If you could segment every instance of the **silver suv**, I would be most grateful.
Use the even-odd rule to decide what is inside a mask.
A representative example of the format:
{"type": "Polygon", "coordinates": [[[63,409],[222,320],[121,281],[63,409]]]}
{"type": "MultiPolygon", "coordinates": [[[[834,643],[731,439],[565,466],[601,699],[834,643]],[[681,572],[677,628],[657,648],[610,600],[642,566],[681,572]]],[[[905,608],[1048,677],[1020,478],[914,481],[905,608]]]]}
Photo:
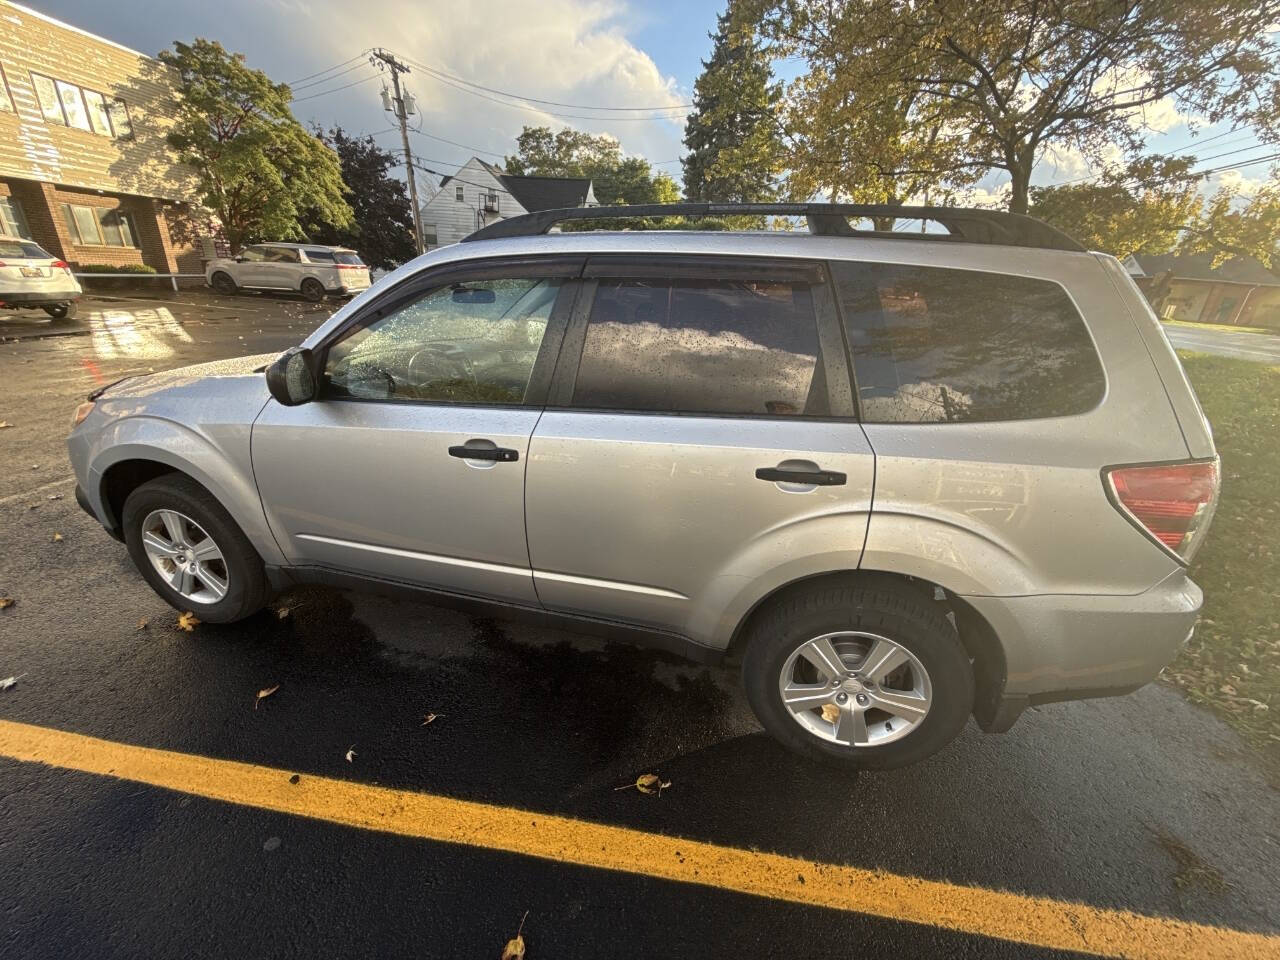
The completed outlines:
{"type": "Polygon", "coordinates": [[[209,622],[231,622],[258,612],[272,593],[302,581],[403,588],[481,608],[536,615],[711,661],[740,655],[746,692],[763,726],[794,750],[868,767],[914,763],[953,739],[971,714],[985,731],[1005,731],[1028,704],[1127,692],[1151,680],[1190,636],[1202,598],[1185,567],[1204,537],[1218,497],[1218,464],[1207,421],[1154,315],[1121,266],[1034,219],[985,211],[821,205],[685,206],[545,211],[500,222],[400,268],[340,310],[294,350],[132,378],[90,395],[68,441],[81,504],[129,549],[137,568],[166,601],[209,622]],[[559,223],[605,217],[731,214],[807,216],[810,232],[549,232],[559,223]],[[858,231],[858,218],[896,216],[936,220],[947,233],[858,231]]]}

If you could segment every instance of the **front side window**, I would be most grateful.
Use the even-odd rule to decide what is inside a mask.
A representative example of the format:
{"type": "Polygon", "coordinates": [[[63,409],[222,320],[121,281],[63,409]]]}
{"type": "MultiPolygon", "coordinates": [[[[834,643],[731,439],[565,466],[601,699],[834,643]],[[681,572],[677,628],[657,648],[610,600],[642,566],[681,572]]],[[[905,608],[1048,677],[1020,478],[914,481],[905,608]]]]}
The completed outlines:
{"type": "Polygon", "coordinates": [[[903,265],[834,262],[830,264],[853,356],[862,417],[865,422],[902,423],[1021,420],[1069,415],[1093,409],[1105,394],[1105,377],[1085,324],[1062,286],[1049,281],[976,271],[903,265]]]}
{"type": "Polygon", "coordinates": [[[370,400],[515,405],[523,402],[549,319],[561,285],[561,280],[528,278],[456,282],[435,289],[350,334],[329,350],[325,371],[328,396],[370,400]]]}
{"type": "Polygon", "coordinates": [[[572,402],[577,407],[642,411],[773,416],[828,415],[825,378],[817,374],[821,367],[817,325],[808,284],[788,281],[602,279],[593,301],[572,402]]]}

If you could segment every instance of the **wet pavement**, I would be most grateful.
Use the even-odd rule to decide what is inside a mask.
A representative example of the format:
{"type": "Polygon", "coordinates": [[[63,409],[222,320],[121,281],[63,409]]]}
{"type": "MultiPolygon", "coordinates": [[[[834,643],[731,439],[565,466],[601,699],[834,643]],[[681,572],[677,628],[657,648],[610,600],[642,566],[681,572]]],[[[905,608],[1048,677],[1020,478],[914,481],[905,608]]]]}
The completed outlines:
{"type": "MultiPolygon", "coordinates": [[[[24,675],[0,697],[0,718],[132,744],[470,800],[745,848],[1264,933],[1280,932],[1280,797],[1251,752],[1220,722],[1159,685],[1119,699],[1033,708],[1007,736],[985,737],[971,725],[951,748],[912,769],[854,776],[793,758],[758,731],[731,667],[699,667],[659,654],[538,627],[483,620],[409,600],[315,589],[295,592],[244,624],[179,631],[176,614],[143,584],[124,551],[75,506],[63,445],[72,409],[89,389],[127,373],[292,346],[333,308],[259,298],[223,301],[197,296],[86,305],[75,328],[36,334],[20,317],[0,321],[0,451],[0,594],[18,602],[0,613],[0,676],[24,675]],[[652,770],[673,784],[658,797],[617,788],[652,770]],[[280,686],[254,709],[258,690],[280,686]]],[[[77,772],[0,758],[0,957],[497,957],[525,913],[529,958],[614,955],[987,957],[1062,955],[924,923],[906,923],[459,845],[412,840],[77,772]]]]}

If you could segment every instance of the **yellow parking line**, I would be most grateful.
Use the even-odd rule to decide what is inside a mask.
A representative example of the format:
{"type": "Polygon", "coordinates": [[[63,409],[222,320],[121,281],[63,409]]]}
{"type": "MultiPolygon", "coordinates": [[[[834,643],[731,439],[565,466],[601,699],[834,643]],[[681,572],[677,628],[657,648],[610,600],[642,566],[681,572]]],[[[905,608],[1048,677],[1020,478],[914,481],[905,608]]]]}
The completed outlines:
{"type": "Polygon", "coordinates": [[[1023,944],[1125,958],[1241,958],[1280,957],[1280,938],[1124,911],[747,850],[535,812],[309,775],[291,784],[291,771],[112,742],[63,731],[0,720],[0,756],[132,781],[207,798],[369,830],[502,851],[554,861],[724,889],[767,898],[921,924],[1023,944]]]}

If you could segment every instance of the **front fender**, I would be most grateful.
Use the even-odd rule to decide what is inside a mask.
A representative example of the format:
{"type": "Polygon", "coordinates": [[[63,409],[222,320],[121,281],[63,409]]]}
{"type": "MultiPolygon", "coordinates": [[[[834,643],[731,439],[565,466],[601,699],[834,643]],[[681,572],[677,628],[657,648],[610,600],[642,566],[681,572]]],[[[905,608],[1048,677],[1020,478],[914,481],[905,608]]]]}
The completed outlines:
{"type": "Polygon", "coordinates": [[[205,423],[206,433],[167,419],[141,415],[123,418],[109,425],[97,436],[89,453],[87,482],[84,492],[98,518],[110,518],[110,509],[105,499],[104,479],[111,466],[129,460],[145,460],[163,464],[190,476],[207,489],[229,513],[267,564],[283,564],[284,558],[267,524],[252,476],[249,454],[249,425],[212,429],[205,423]]]}

